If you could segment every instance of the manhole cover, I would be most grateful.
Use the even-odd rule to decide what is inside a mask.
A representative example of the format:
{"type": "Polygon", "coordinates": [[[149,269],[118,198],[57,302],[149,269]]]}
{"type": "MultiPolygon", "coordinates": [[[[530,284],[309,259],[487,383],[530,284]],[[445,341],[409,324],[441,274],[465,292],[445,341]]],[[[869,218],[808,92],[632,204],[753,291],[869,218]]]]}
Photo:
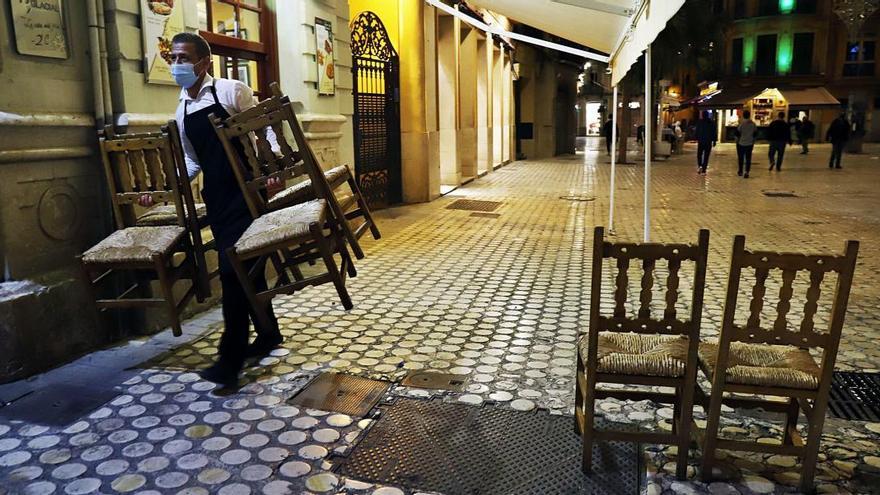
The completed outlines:
{"type": "MultiPolygon", "coordinates": [[[[594,445],[594,472],[586,477],[581,470],[581,438],[574,432],[572,416],[551,415],[545,411],[522,412],[496,407],[476,407],[459,404],[399,398],[393,405],[382,407],[380,418],[346,458],[334,468],[341,474],[358,480],[403,486],[412,490],[437,491],[448,495],[499,494],[639,494],[644,472],[640,446],[634,443],[598,442],[594,445]]],[[[609,427],[601,418],[597,418],[597,427],[609,427]]],[[[614,425],[615,429],[633,430],[632,426],[614,425]]]]}
{"type": "Polygon", "coordinates": [[[501,206],[502,202],[488,201],[482,200],[460,199],[447,206],[446,209],[473,211],[492,212],[501,206]]]}
{"type": "Polygon", "coordinates": [[[561,196],[560,199],[577,202],[593,202],[596,198],[592,196],[571,195],[573,196],[561,196]]]}
{"type": "Polygon", "coordinates": [[[38,424],[60,426],[72,424],[78,419],[96,410],[117,396],[118,392],[111,389],[100,389],[61,384],[53,384],[41,388],[23,397],[0,409],[0,418],[25,421],[38,424]]]}
{"type": "Polygon", "coordinates": [[[880,373],[834,372],[833,376],[829,402],[829,408],[835,417],[848,420],[871,421],[875,422],[880,421],[880,373]]]}
{"type": "Polygon", "coordinates": [[[411,387],[429,389],[447,390],[456,391],[462,391],[467,377],[464,375],[424,372],[412,372],[401,381],[401,385],[411,387]]]}
{"type": "Polygon", "coordinates": [[[780,191],[766,190],[762,191],[765,196],[770,197],[799,197],[792,191],[780,191]]]}
{"type": "Polygon", "coordinates": [[[374,380],[338,373],[323,373],[295,396],[288,400],[290,404],[318,410],[338,412],[352,416],[361,417],[365,416],[385,393],[390,386],[390,382],[374,380]]]}
{"type": "Polygon", "coordinates": [[[494,213],[474,212],[469,215],[471,217],[496,219],[501,217],[501,214],[494,213]]]}

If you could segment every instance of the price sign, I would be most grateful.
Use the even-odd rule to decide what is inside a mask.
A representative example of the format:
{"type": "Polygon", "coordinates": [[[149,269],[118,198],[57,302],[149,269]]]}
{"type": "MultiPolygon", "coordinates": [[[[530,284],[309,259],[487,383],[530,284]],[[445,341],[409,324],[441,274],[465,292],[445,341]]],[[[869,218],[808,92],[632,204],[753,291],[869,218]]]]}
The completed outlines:
{"type": "Polygon", "coordinates": [[[68,48],[63,17],[63,0],[10,0],[17,52],[21,54],[44,57],[64,59],[68,58],[68,48]]]}

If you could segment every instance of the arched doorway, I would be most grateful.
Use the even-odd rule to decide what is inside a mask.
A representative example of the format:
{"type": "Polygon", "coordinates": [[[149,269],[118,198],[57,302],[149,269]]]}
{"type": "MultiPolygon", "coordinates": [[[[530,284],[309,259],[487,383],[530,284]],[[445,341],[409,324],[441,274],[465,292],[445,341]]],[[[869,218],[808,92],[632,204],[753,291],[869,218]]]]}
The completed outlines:
{"type": "Polygon", "coordinates": [[[354,96],[354,111],[355,169],[360,188],[372,207],[382,207],[402,201],[402,195],[399,94],[399,59],[382,22],[375,13],[367,11],[359,14],[351,23],[351,45],[353,60],[354,96]]]}

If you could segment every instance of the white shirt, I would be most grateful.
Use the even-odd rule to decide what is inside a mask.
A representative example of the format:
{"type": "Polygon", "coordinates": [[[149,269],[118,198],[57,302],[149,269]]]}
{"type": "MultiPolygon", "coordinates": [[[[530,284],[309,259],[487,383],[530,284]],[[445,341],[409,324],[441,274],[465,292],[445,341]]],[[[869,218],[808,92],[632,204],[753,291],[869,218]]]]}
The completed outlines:
{"type": "MultiPolygon", "coordinates": [[[[215,79],[210,75],[206,73],[196,97],[192,99],[186,89],[181,89],[179,104],[176,111],[176,120],[180,131],[187,171],[190,181],[200,173],[201,168],[192,144],[186,134],[184,121],[185,115],[206,108],[215,103],[210,87],[213,83],[216,89],[217,99],[223,107],[231,116],[256,105],[256,100],[252,89],[240,81],[222,78],[215,79]]],[[[274,152],[279,149],[275,135],[271,128],[266,128],[266,136],[274,152]]]]}

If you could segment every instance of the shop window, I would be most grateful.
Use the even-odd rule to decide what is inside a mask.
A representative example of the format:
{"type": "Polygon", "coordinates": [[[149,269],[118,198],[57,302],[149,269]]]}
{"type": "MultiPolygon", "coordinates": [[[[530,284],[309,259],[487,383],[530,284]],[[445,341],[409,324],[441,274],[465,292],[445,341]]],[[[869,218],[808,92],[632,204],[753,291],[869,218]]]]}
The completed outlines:
{"type": "Polygon", "coordinates": [[[734,5],[734,19],[742,19],[747,17],[746,4],[746,0],[735,0],[734,5]]]}
{"type": "Polygon", "coordinates": [[[791,71],[792,74],[808,74],[812,73],[812,65],[814,38],[814,33],[795,33],[793,43],[793,57],[791,71]]]}
{"type": "Polygon", "coordinates": [[[762,35],[757,37],[756,72],[757,76],[762,76],[775,75],[776,67],[777,36],[774,34],[762,35]]]}
{"type": "Polygon", "coordinates": [[[743,73],[743,38],[735,38],[732,43],[732,54],[730,70],[732,75],[738,75],[743,73]]]}
{"type": "Polygon", "coordinates": [[[258,96],[268,95],[268,83],[277,80],[277,62],[275,58],[274,23],[274,15],[265,5],[265,0],[199,0],[198,7],[200,33],[210,44],[213,55],[213,76],[239,80],[252,87],[258,96]]]}
{"type": "Polygon", "coordinates": [[[843,77],[869,77],[874,75],[875,71],[875,59],[876,41],[872,40],[862,40],[847,43],[843,72],[843,77]]]}
{"type": "Polygon", "coordinates": [[[779,0],[759,0],[758,5],[758,16],[770,16],[779,14],[779,0]]]}

